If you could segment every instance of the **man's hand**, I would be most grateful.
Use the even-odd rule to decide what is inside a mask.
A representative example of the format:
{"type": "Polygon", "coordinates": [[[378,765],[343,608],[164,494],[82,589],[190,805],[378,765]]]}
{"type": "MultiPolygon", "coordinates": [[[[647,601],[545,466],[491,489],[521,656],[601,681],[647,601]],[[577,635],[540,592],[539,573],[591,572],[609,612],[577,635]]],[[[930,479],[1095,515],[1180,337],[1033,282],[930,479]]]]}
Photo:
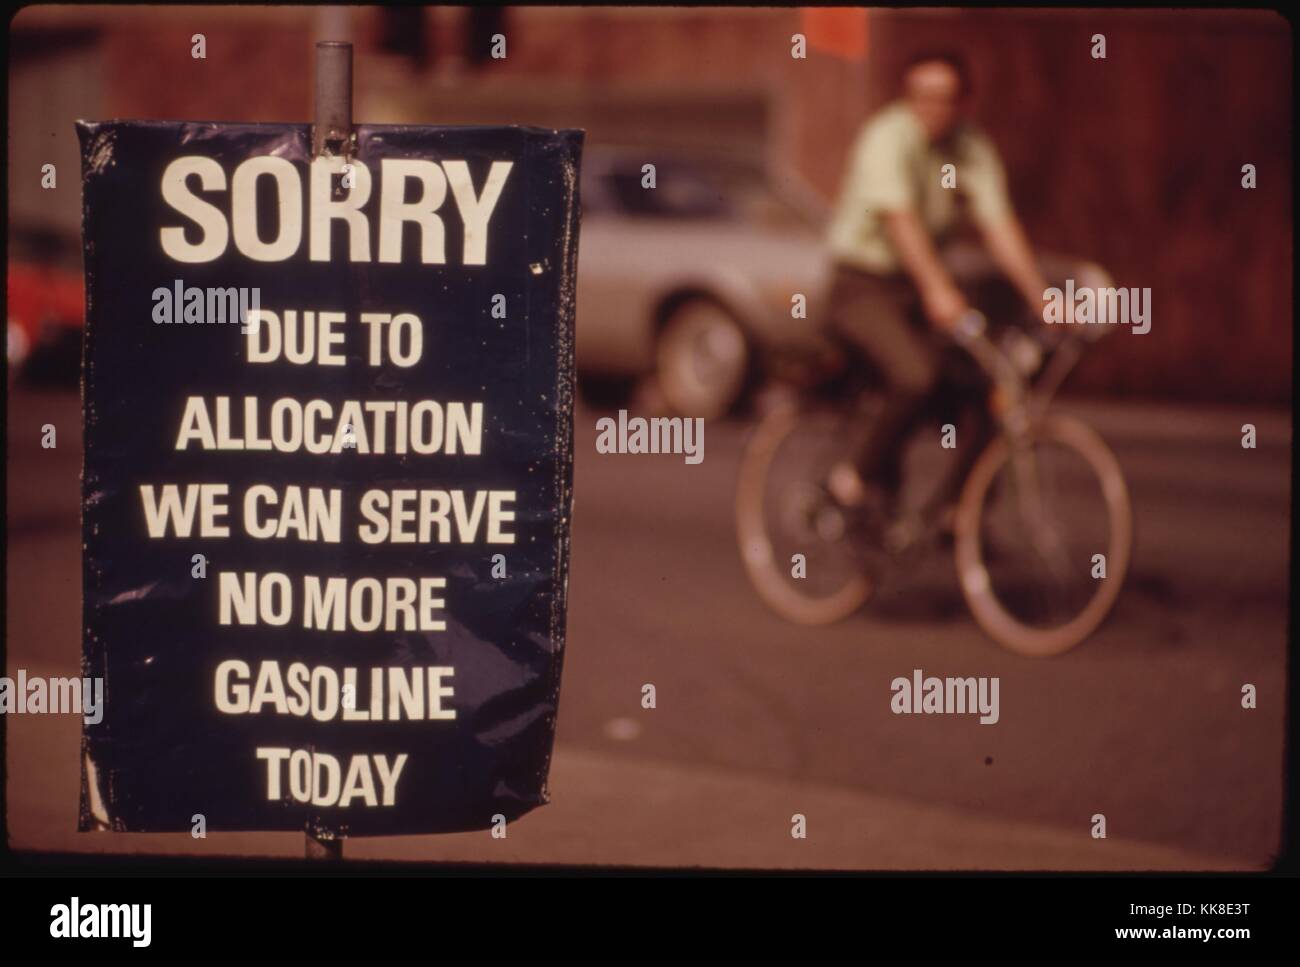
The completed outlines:
{"type": "Polygon", "coordinates": [[[970,308],[960,289],[952,285],[937,285],[921,292],[924,313],[932,324],[942,331],[951,333],[961,318],[970,308]]]}

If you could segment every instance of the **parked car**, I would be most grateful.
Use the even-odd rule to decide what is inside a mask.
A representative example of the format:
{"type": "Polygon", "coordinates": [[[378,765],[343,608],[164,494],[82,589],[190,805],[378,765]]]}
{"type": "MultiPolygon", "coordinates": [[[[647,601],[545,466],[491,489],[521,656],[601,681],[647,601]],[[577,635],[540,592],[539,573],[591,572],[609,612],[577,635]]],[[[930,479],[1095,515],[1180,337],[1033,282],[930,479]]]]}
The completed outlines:
{"type": "Polygon", "coordinates": [[[822,241],[823,205],[793,174],[772,174],[755,165],[720,157],[670,155],[650,150],[594,148],[585,153],[582,192],[583,217],[579,255],[576,348],[580,379],[595,381],[653,379],[669,409],[687,416],[716,417],[734,409],[772,360],[814,340],[818,304],[829,266],[822,241]],[[794,313],[799,295],[805,300],[807,315],[794,313]],[[648,165],[653,165],[653,187],[649,187],[648,165]]]}
{"type": "Polygon", "coordinates": [[[79,379],[81,346],[85,315],[84,291],[79,248],[76,241],[53,231],[19,228],[11,232],[7,279],[7,363],[11,376],[18,375],[29,381],[64,386],[76,386],[79,379]]]}

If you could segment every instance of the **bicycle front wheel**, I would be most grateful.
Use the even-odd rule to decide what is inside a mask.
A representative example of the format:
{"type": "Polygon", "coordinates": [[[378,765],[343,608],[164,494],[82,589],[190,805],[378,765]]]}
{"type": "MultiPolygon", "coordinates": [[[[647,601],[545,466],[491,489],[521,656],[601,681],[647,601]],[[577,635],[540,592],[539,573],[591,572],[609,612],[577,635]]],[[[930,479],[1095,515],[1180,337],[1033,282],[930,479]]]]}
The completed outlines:
{"type": "Polygon", "coordinates": [[[1096,630],[1114,605],[1127,571],[1132,545],[1133,520],[1129,492],[1117,460],[1101,438],[1087,425],[1070,417],[1047,416],[1020,441],[999,437],[981,455],[962,490],[955,522],[955,556],[959,581],[968,606],[981,628],[999,644],[1020,654],[1039,657],[1060,654],[1078,645],[1096,630]]]}
{"type": "Polygon", "coordinates": [[[745,450],[735,496],[738,546],[748,577],[765,604],[787,620],[804,625],[826,625],[842,619],[859,609],[870,597],[874,584],[864,572],[860,551],[853,539],[851,522],[830,497],[823,485],[831,464],[846,454],[843,420],[830,413],[786,409],[774,411],[760,425],[745,450]]]}

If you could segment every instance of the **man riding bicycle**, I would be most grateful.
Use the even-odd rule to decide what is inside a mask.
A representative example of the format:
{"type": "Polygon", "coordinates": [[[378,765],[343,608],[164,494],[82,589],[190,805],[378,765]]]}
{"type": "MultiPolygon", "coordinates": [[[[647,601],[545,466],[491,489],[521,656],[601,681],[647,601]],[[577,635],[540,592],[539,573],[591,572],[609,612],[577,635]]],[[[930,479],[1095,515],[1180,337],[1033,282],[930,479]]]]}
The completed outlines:
{"type": "MultiPolygon", "coordinates": [[[[836,264],[828,302],[831,326],[865,354],[881,373],[885,405],[855,459],[835,466],[827,483],[834,499],[846,506],[870,509],[891,521],[895,518],[901,474],[901,448],[919,412],[938,387],[940,375],[939,352],[925,328],[952,335],[971,306],[940,255],[964,221],[975,224],[991,260],[1035,314],[1041,313],[1046,282],[1008,198],[1004,169],[992,141],[966,119],[970,88],[965,63],[952,53],[933,53],[915,57],[903,72],[902,97],[868,120],[857,137],[829,230],[829,245],[836,264]]],[[[959,484],[991,432],[986,412],[979,412],[957,440],[957,466],[930,504],[936,508],[952,504],[959,484]]]]}
{"type": "Polygon", "coordinates": [[[1060,655],[1091,635],[1109,613],[1123,584],[1132,544],[1132,507],[1120,464],[1098,434],[1076,417],[1047,410],[1084,348],[1106,330],[1091,326],[1047,327],[1043,313],[1045,291],[1068,278],[1110,286],[1105,269],[1067,256],[1034,255],[1009,202],[1002,165],[990,140],[966,120],[967,86],[964,65],[953,55],[931,54],[913,59],[903,76],[903,97],[867,121],[855,144],[829,233],[836,266],[826,311],[829,327],[861,350],[881,379],[825,380],[794,405],[772,407],[747,443],[735,494],[737,537],[744,567],[760,596],[776,613],[804,625],[827,625],[853,613],[913,565],[944,531],[950,531],[959,588],[977,622],[996,642],[1022,655],[1060,655]],[[957,423],[956,457],[920,509],[899,509],[904,446],[920,418],[940,412],[957,423]],[[853,452],[866,406],[844,406],[841,390],[883,383],[883,409],[861,430],[866,440],[853,452]],[[957,230],[967,221],[979,231],[986,254],[959,244],[957,230]],[[989,339],[968,299],[1001,324],[989,339]],[[1016,303],[1028,304],[1032,329],[1018,326],[1016,303]]]}

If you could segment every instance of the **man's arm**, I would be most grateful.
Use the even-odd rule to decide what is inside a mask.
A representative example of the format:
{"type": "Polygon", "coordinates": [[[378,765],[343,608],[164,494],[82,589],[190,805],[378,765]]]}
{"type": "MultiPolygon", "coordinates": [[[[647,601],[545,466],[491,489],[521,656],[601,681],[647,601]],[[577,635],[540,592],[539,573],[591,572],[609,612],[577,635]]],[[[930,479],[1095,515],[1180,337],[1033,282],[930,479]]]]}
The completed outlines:
{"type": "Polygon", "coordinates": [[[883,213],[883,218],[886,232],[903,267],[918,288],[926,316],[936,327],[950,332],[968,307],[965,298],[940,259],[930,236],[915,213],[909,209],[883,213]]]}
{"type": "Polygon", "coordinates": [[[974,218],[992,260],[1013,285],[1034,312],[1041,311],[1046,284],[1020,222],[1014,213],[1006,186],[1006,173],[996,148],[985,135],[977,133],[970,136],[965,184],[972,203],[974,218]]]}
{"type": "Polygon", "coordinates": [[[980,229],[990,256],[999,269],[1005,274],[1034,313],[1042,310],[1043,296],[1048,286],[1041,272],[1020,222],[1013,213],[1006,217],[995,221],[981,224],[980,229]]]}

